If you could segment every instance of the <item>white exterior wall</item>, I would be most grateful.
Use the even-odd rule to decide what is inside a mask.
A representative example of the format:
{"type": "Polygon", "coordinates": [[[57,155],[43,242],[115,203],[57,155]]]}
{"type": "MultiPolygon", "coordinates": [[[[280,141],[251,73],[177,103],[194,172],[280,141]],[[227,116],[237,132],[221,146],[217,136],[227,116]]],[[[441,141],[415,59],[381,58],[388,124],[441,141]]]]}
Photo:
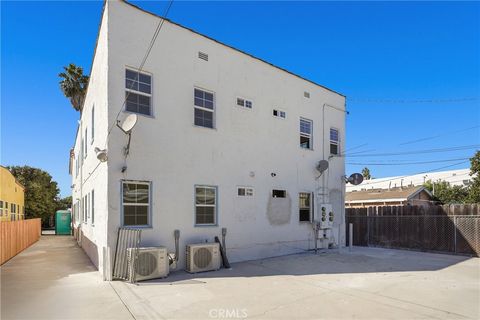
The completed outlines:
{"type": "MultiPolygon", "coordinates": [[[[312,227],[309,222],[299,222],[298,192],[314,192],[316,205],[320,202],[323,180],[326,188],[325,202],[331,202],[336,213],[333,232],[337,244],[344,245],[344,158],[330,158],[330,167],[323,178],[317,180],[316,164],[329,155],[329,127],[338,128],[340,135],[340,150],[344,150],[345,132],[345,113],[328,106],[324,108],[325,119],[322,118],[323,105],[327,104],[343,110],[345,105],[344,97],[172,23],[166,20],[143,70],[152,74],[153,117],[139,115],[137,124],[133,130],[129,157],[125,159],[123,152],[128,137],[116,127],[108,138],[108,166],[102,163],[99,168],[108,169],[108,178],[103,175],[90,178],[93,185],[108,180],[108,189],[102,187],[102,194],[95,189],[95,200],[105,197],[109,202],[103,204],[108,216],[108,245],[113,255],[118,229],[122,224],[121,180],[151,181],[151,227],[142,229],[142,246],[166,246],[172,253],[174,249],[173,230],[180,229],[180,269],[185,265],[185,244],[212,241],[215,235],[221,237],[222,226],[227,228],[227,255],[232,262],[292,253],[314,247],[312,227]],[[194,185],[217,186],[217,226],[194,226],[194,185]],[[215,92],[215,129],[194,126],[194,109],[193,100],[194,86],[215,92]],[[302,149],[299,145],[299,117],[313,120],[313,150],[302,149]],[[272,189],[286,189],[288,197],[276,212],[270,204],[272,189]],[[236,106],[236,96],[253,100],[253,110],[243,109],[236,106]],[[254,197],[237,197],[237,186],[254,187],[254,197]],[[271,113],[274,108],[286,111],[286,119],[275,118],[271,113]],[[209,55],[209,62],[197,58],[199,50],[209,55]],[[304,91],[310,92],[311,99],[304,98],[304,91]],[[325,157],[322,154],[322,139],[325,143],[325,157]],[[120,172],[123,166],[127,167],[125,173],[120,172]]],[[[104,116],[97,122],[105,135],[107,127],[113,124],[125,98],[125,67],[138,67],[160,18],[121,2],[108,2],[108,82],[108,101],[108,124],[104,116]]],[[[98,245],[105,245],[101,234],[93,233],[98,245]]],[[[107,90],[101,89],[95,94],[102,97],[107,90]]],[[[99,83],[93,81],[90,89],[99,83]]],[[[128,114],[122,111],[120,119],[128,114]]],[[[96,220],[101,213],[97,208],[96,220]]]]}
{"type": "Polygon", "coordinates": [[[94,264],[101,270],[103,269],[103,252],[107,246],[107,233],[108,191],[108,166],[107,162],[99,164],[94,151],[95,147],[103,148],[106,144],[107,131],[108,107],[107,99],[108,95],[108,44],[107,40],[108,34],[108,9],[106,5],[100,28],[96,50],[90,76],[89,87],[86,96],[74,147],[75,159],[80,158],[82,153],[81,143],[85,136],[85,129],[87,129],[87,149],[86,156],[83,160],[83,165],[79,165],[79,171],[77,176],[75,160],[73,164],[72,179],[72,199],[74,204],[88,194],[94,189],[94,210],[95,220],[93,224],[90,204],[90,217],[84,223],[81,205],[78,219],[75,223],[75,228],[80,228],[83,234],[81,244],[94,264]],[[92,110],[94,106],[94,138],[92,142],[92,110]]]}

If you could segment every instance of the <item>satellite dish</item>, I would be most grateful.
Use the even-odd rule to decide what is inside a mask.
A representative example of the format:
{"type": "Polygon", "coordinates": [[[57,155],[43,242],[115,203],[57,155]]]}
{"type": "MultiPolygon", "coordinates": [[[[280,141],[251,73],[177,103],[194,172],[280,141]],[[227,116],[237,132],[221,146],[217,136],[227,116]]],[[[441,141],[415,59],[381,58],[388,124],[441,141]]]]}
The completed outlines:
{"type": "Polygon", "coordinates": [[[130,114],[124,119],[122,123],[118,125],[123,132],[124,130],[124,133],[129,134],[132,130],[136,124],[137,120],[138,119],[136,114],[130,114]]]}
{"type": "Polygon", "coordinates": [[[347,182],[351,183],[353,185],[358,185],[362,183],[364,178],[362,174],[358,173],[353,173],[347,180],[347,182]]]}
{"type": "Polygon", "coordinates": [[[97,158],[100,162],[106,162],[108,158],[107,151],[106,149],[100,149],[97,147],[95,147],[94,151],[95,151],[97,158]]]}
{"type": "Polygon", "coordinates": [[[316,167],[317,171],[320,171],[318,172],[322,173],[326,170],[327,170],[329,166],[329,162],[326,160],[320,160],[317,165],[316,167]]]}

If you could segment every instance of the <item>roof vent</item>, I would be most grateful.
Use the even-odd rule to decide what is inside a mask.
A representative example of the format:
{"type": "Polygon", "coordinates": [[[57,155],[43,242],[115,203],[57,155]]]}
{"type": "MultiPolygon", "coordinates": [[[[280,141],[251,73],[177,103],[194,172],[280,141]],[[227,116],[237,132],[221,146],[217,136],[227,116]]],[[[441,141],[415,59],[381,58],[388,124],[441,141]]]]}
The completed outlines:
{"type": "Polygon", "coordinates": [[[202,59],[206,61],[208,61],[208,54],[202,52],[198,52],[198,58],[202,59]]]}
{"type": "Polygon", "coordinates": [[[306,91],[304,91],[304,97],[306,98],[310,98],[310,93],[306,91]]]}

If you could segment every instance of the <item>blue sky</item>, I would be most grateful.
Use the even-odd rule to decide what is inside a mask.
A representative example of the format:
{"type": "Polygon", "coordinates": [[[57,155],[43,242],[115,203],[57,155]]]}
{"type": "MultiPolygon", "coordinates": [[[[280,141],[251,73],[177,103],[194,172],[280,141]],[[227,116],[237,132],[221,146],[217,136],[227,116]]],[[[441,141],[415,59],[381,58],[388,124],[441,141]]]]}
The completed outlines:
{"type": "MultiPolygon", "coordinates": [[[[473,149],[446,152],[384,156],[374,156],[378,153],[395,153],[480,144],[480,3],[414,2],[381,3],[375,2],[174,2],[168,17],[184,25],[306,77],[342,93],[348,97],[347,136],[347,150],[352,148],[351,153],[365,151],[364,155],[346,158],[346,163],[362,163],[358,165],[347,164],[347,173],[361,170],[363,163],[400,163],[439,161],[434,163],[386,166],[368,165],[374,177],[417,173],[450,165],[451,169],[468,167],[468,163],[455,164],[463,161],[442,161],[467,158],[473,154],[473,149]],[[413,144],[404,142],[426,138],[413,144]]],[[[1,1],[1,165],[31,165],[47,170],[59,184],[63,197],[70,193],[70,178],[68,174],[68,154],[74,138],[78,116],[58,88],[58,74],[63,66],[71,62],[83,66],[89,73],[102,4],[94,1],[68,2],[9,2],[1,1]]],[[[165,11],[166,2],[133,2],[160,15],[165,11]]]]}

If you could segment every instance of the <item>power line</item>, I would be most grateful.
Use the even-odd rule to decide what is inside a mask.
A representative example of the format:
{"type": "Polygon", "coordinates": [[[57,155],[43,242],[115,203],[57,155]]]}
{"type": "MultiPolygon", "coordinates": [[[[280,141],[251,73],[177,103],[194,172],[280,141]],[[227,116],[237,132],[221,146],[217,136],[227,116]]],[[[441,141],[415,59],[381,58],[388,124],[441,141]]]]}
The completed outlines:
{"type": "Polygon", "coordinates": [[[431,136],[414,140],[409,141],[398,144],[400,145],[404,145],[416,143],[434,139],[444,136],[445,136],[457,133],[468,131],[478,128],[480,128],[480,125],[476,125],[478,126],[475,126],[467,128],[440,134],[439,135],[431,136]]]}
{"type": "Polygon", "coordinates": [[[357,154],[343,155],[341,156],[352,157],[362,157],[373,156],[371,157],[380,156],[393,156],[400,155],[419,154],[436,153],[456,151],[472,149],[476,149],[480,147],[479,143],[474,145],[458,146],[446,148],[429,149],[409,151],[402,152],[388,153],[365,154],[357,154]]]}
{"type": "Polygon", "coordinates": [[[468,160],[471,158],[458,158],[454,159],[437,160],[429,161],[413,162],[393,163],[353,163],[355,162],[349,163],[347,162],[346,164],[352,165],[356,165],[383,166],[392,166],[405,165],[420,164],[439,163],[446,162],[450,162],[462,160],[468,160]]]}
{"type": "MultiPolygon", "coordinates": [[[[156,28],[148,47],[143,59],[138,70],[138,73],[142,71],[144,66],[153,47],[160,31],[174,1],[175,0],[170,0],[170,1],[167,7],[156,28]]],[[[108,137],[115,126],[117,120],[125,105],[130,93],[128,90],[125,98],[120,109],[119,110],[112,124],[109,128],[108,130],[106,144],[108,143],[108,137]]],[[[133,84],[132,82],[131,86],[133,89],[133,84]]]]}

